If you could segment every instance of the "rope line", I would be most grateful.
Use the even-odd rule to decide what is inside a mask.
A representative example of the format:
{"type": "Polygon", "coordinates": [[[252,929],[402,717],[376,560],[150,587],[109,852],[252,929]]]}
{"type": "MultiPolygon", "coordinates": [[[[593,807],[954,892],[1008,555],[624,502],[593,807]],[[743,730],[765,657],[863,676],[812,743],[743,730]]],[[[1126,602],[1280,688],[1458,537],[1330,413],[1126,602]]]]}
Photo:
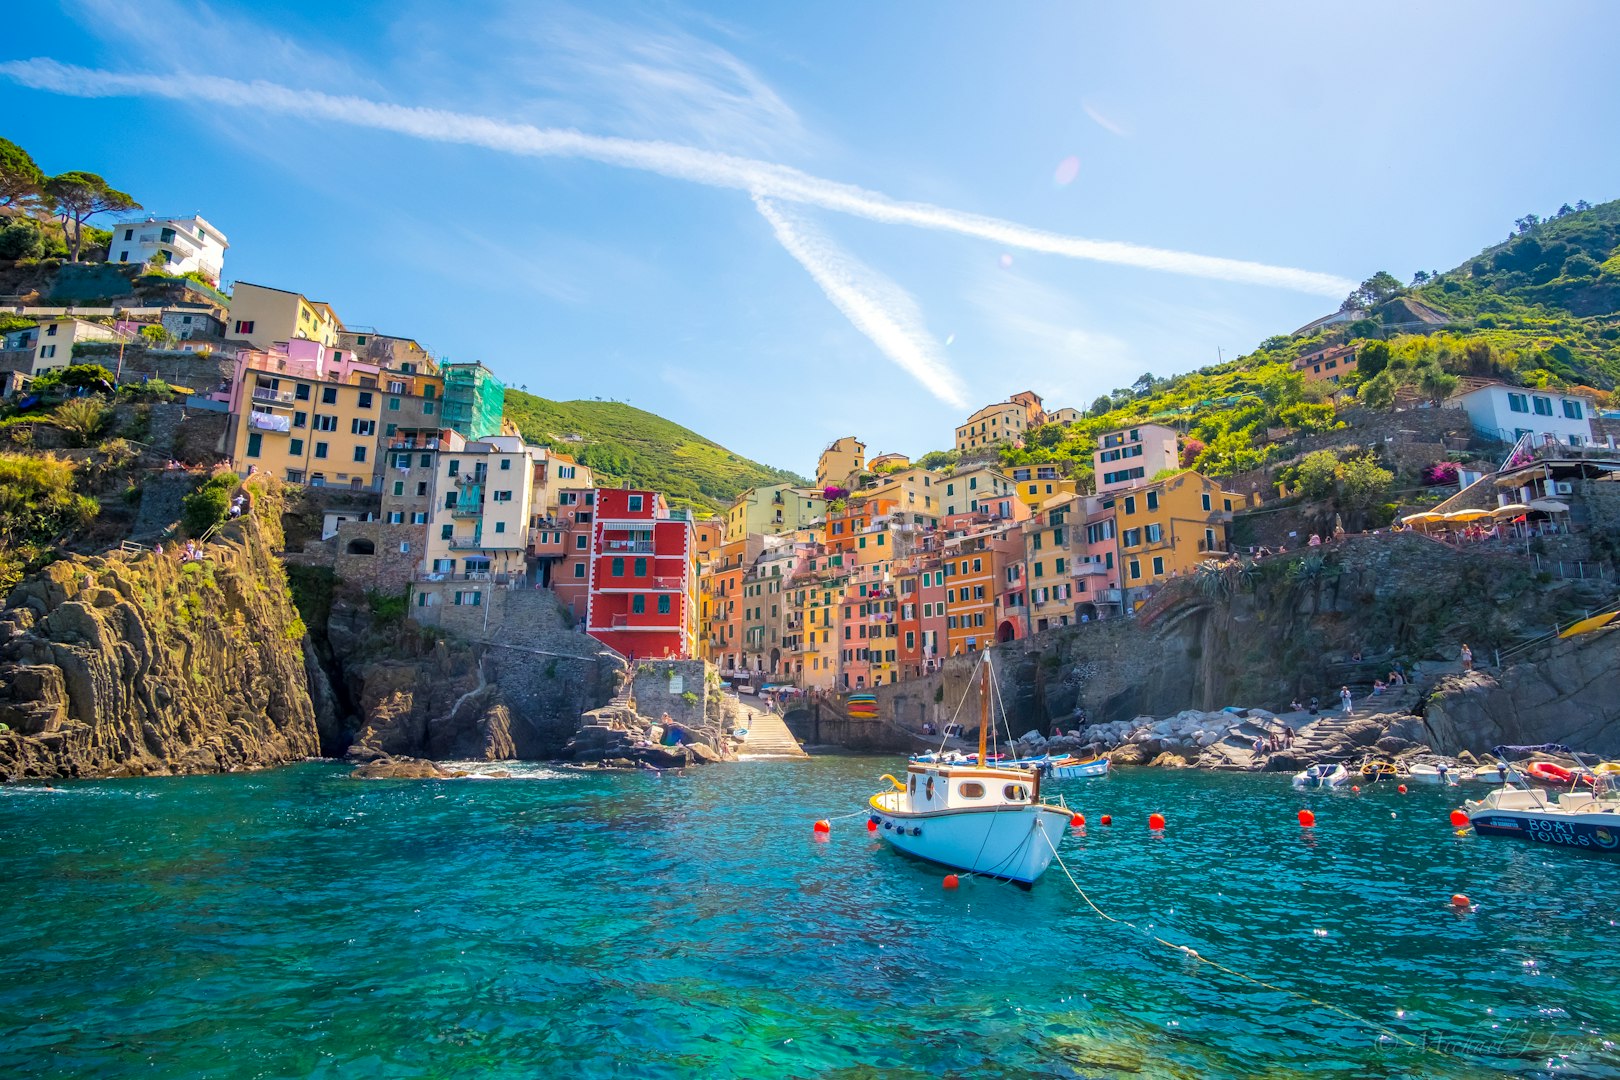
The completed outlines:
{"type": "Polygon", "coordinates": [[[1050,838],[1043,829],[1040,833],[1053,853],[1054,859],[1077,893],[1096,915],[1108,922],[1124,926],[1138,932],[1156,943],[1238,980],[1301,1000],[1327,1010],[1373,1030],[1408,1047],[1443,1056],[1449,1056],[1443,1051],[1428,1045],[1427,1041],[1419,1043],[1391,1029],[1342,1007],[1310,996],[1304,993],[1258,979],[1208,958],[1189,946],[1174,943],[1127,920],[1113,917],[1098,907],[1085,892],[1058,853],[1050,838]]]}

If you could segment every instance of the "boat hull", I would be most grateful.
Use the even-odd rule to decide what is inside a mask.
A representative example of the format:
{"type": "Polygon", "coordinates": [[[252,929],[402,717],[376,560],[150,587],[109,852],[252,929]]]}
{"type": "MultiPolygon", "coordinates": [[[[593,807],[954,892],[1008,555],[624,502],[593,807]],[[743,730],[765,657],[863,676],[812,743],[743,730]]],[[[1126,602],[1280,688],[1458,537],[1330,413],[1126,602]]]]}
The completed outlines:
{"type": "Polygon", "coordinates": [[[1610,854],[1620,854],[1620,814],[1611,812],[1575,813],[1543,813],[1532,811],[1483,808],[1469,813],[1470,824],[1477,834],[1489,836],[1505,836],[1557,846],[1569,847],[1610,854]]]}
{"type": "Polygon", "coordinates": [[[1067,809],[1042,804],[924,813],[901,813],[885,806],[882,794],[871,799],[872,820],[878,823],[878,833],[888,844],[903,854],[962,871],[1030,885],[1048,869],[1072,815],[1067,809]]]}

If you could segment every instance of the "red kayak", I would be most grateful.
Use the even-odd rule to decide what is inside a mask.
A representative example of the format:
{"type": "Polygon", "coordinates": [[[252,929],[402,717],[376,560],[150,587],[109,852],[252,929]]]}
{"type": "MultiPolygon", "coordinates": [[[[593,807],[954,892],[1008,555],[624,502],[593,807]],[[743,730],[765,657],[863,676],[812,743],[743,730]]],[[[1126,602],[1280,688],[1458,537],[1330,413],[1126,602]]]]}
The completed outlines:
{"type": "Polygon", "coordinates": [[[1574,775],[1571,771],[1554,763],[1537,761],[1529,764],[1524,770],[1531,776],[1547,782],[1567,784],[1573,781],[1574,775]]]}

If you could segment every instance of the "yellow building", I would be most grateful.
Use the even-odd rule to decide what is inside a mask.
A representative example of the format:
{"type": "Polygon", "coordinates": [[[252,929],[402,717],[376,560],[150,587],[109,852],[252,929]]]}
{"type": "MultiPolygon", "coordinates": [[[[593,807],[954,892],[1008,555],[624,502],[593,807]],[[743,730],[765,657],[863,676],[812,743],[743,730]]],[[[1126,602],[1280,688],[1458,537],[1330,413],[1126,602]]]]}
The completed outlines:
{"type": "MultiPolygon", "coordinates": [[[[422,569],[427,577],[453,583],[464,575],[487,575],[525,578],[534,471],[542,451],[513,436],[494,436],[464,445],[459,451],[437,453],[433,483],[433,507],[428,525],[422,569]]],[[[475,590],[460,592],[448,588],[442,592],[445,603],[481,603],[475,590]]]]}
{"type": "Polygon", "coordinates": [[[336,347],[344,328],[332,308],[323,302],[308,300],[299,293],[238,281],[233,288],[227,319],[226,335],[232,339],[245,340],[260,349],[269,350],[273,343],[301,338],[318,342],[326,347],[336,347]]]}
{"type": "Polygon", "coordinates": [[[978,410],[956,429],[955,448],[960,451],[971,450],[1020,440],[1028,429],[1039,425],[1044,417],[1041,398],[1031,391],[1025,391],[978,410]]]}
{"type": "Polygon", "coordinates": [[[1009,470],[1018,498],[1033,510],[1059,496],[1073,496],[1077,491],[1076,481],[1062,476],[1057,466],[1053,465],[1017,466],[1009,470]]]}
{"type": "Polygon", "coordinates": [[[1215,481],[1189,470],[1140,487],[1103,497],[1103,509],[1111,498],[1117,525],[1117,540],[1123,588],[1134,589],[1157,584],[1169,578],[1189,574],[1205,559],[1225,557],[1228,529],[1234,510],[1243,504],[1243,496],[1222,490],[1215,481]]]}
{"type": "Polygon", "coordinates": [[[780,484],[749,489],[741,493],[725,514],[724,541],[729,542],[741,539],[752,533],[771,535],[779,535],[811,527],[812,523],[826,515],[826,501],[821,491],[788,484],[780,484]]]}
{"type": "MultiPolygon", "coordinates": [[[[960,514],[979,513],[1001,517],[1025,517],[1022,503],[1017,499],[1013,480],[996,468],[982,465],[958,470],[950,476],[943,478],[943,494],[938,497],[944,503],[943,516],[960,514]]],[[[942,482],[935,480],[936,490],[942,482]]]]}
{"type": "Polygon", "coordinates": [[[834,441],[821,453],[816,470],[816,487],[823,489],[829,486],[850,487],[854,480],[865,468],[865,444],[853,436],[847,436],[834,441]]]}
{"type": "Polygon", "coordinates": [[[911,467],[887,475],[874,477],[857,493],[859,497],[874,500],[892,501],[896,512],[905,515],[907,520],[915,524],[936,525],[945,512],[941,498],[947,480],[941,474],[918,467],[911,467]]]}
{"type": "Polygon", "coordinates": [[[232,455],[233,468],[245,473],[250,465],[289,482],[320,486],[371,487],[379,467],[379,431],[383,394],[377,388],[247,368],[238,386],[238,398],[233,409],[237,418],[232,455]]]}
{"type": "Polygon", "coordinates": [[[1086,552],[1084,499],[1071,494],[1054,496],[1036,509],[1033,517],[1023,524],[1030,624],[1030,630],[1035,633],[1075,622],[1076,591],[1074,583],[1076,557],[1086,552]]]}

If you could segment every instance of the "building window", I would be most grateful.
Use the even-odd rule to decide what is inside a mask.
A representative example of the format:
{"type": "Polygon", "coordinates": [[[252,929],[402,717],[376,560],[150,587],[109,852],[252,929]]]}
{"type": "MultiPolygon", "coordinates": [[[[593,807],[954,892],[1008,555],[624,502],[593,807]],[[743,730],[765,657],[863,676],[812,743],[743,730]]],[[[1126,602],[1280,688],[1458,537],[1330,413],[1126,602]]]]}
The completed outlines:
{"type": "Polygon", "coordinates": [[[242,334],[252,334],[254,331],[254,321],[248,320],[249,321],[237,320],[235,324],[235,333],[242,334]]]}
{"type": "Polygon", "coordinates": [[[1139,561],[1132,559],[1129,564],[1129,575],[1132,580],[1139,580],[1141,576],[1141,569],[1139,561]]]}
{"type": "Polygon", "coordinates": [[[584,578],[586,568],[583,563],[574,563],[573,576],[576,578],[584,578]]]}
{"type": "Polygon", "coordinates": [[[575,544],[576,550],[587,550],[589,537],[583,533],[575,536],[575,544]]]}
{"type": "Polygon", "coordinates": [[[424,415],[434,415],[435,405],[432,400],[425,400],[422,406],[422,411],[424,415]]]}
{"type": "Polygon", "coordinates": [[[647,560],[643,558],[636,558],[634,562],[633,572],[635,576],[642,577],[646,575],[647,571],[647,560]]]}
{"type": "Polygon", "coordinates": [[[355,419],[351,421],[351,434],[366,436],[370,436],[375,434],[376,424],[375,420],[365,419],[355,419]]]}
{"type": "Polygon", "coordinates": [[[314,457],[318,459],[325,459],[328,454],[328,443],[317,441],[314,447],[314,457]]]}
{"type": "Polygon", "coordinates": [[[657,599],[657,613],[666,615],[671,613],[671,597],[667,595],[660,595],[657,599]]]}
{"type": "Polygon", "coordinates": [[[356,446],[354,449],[353,460],[358,463],[364,463],[367,459],[367,447],[363,446],[356,446]]]}
{"type": "Polygon", "coordinates": [[[1509,393],[1507,396],[1510,411],[1518,413],[1528,413],[1529,409],[1527,396],[1523,394],[1509,393]]]}
{"type": "Polygon", "coordinates": [[[1124,512],[1128,515],[1133,515],[1136,511],[1136,502],[1134,496],[1129,496],[1124,499],[1124,512]]]}
{"type": "Polygon", "coordinates": [[[314,430],[330,432],[336,430],[337,426],[337,417],[330,415],[323,415],[317,414],[314,418],[314,430]]]}
{"type": "Polygon", "coordinates": [[[628,512],[641,512],[643,504],[643,496],[637,494],[628,496],[627,506],[628,512]]]}
{"type": "Polygon", "coordinates": [[[1563,413],[1566,418],[1577,420],[1583,419],[1583,411],[1580,402],[1567,399],[1562,400],[1563,413]]]}
{"type": "Polygon", "coordinates": [[[499,490],[494,492],[492,497],[494,502],[511,502],[513,494],[511,490],[499,490]]]}
{"type": "Polygon", "coordinates": [[[452,538],[453,534],[453,524],[447,523],[441,526],[441,539],[448,540],[452,538]]]}
{"type": "Polygon", "coordinates": [[[289,440],[289,454],[296,456],[302,455],[304,450],[304,439],[294,439],[289,440]]]}
{"type": "Polygon", "coordinates": [[[631,609],[632,614],[645,614],[645,596],[641,594],[635,594],[632,596],[631,609]]]}
{"type": "Polygon", "coordinates": [[[510,471],[512,463],[510,458],[503,458],[500,463],[500,470],[510,471]]]}
{"type": "Polygon", "coordinates": [[[1147,543],[1154,543],[1162,540],[1162,524],[1154,523],[1145,527],[1145,538],[1147,543]]]}
{"type": "Polygon", "coordinates": [[[321,402],[324,404],[336,404],[338,396],[336,387],[325,387],[322,389],[321,402]]]}
{"type": "Polygon", "coordinates": [[[1145,496],[1147,510],[1152,511],[1157,510],[1159,505],[1158,491],[1148,491],[1145,496]]]}
{"type": "Polygon", "coordinates": [[[373,393],[363,391],[358,394],[358,407],[362,409],[370,409],[373,405],[373,393]]]}
{"type": "Polygon", "coordinates": [[[610,574],[614,577],[623,577],[625,570],[625,560],[621,557],[616,557],[611,560],[610,567],[610,574]]]}
{"type": "Polygon", "coordinates": [[[389,397],[387,407],[389,411],[400,411],[400,399],[397,397],[389,397]]]}
{"type": "Polygon", "coordinates": [[[246,456],[251,457],[259,457],[261,453],[262,443],[262,434],[258,433],[251,433],[247,441],[246,456]]]}
{"type": "Polygon", "coordinates": [[[426,512],[413,512],[411,522],[414,525],[423,525],[427,524],[428,516],[426,512]]]}
{"type": "Polygon", "coordinates": [[[497,521],[495,525],[495,532],[499,534],[506,532],[506,522],[502,521],[497,521]]]}
{"type": "Polygon", "coordinates": [[[387,523],[392,524],[403,524],[403,512],[395,511],[390,511],[387,516],[387,523]]]}

